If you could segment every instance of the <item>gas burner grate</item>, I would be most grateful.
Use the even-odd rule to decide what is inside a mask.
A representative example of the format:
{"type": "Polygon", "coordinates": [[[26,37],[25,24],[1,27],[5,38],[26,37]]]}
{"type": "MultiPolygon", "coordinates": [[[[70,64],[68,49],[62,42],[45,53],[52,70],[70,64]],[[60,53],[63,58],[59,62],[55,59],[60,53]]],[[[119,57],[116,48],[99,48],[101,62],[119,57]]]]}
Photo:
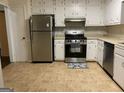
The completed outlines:
{"type": "Polygon", "coordinates": [[[67,65],[69,69],[87,69],[88,68],[87,63],[68,63],[67,65]]]}

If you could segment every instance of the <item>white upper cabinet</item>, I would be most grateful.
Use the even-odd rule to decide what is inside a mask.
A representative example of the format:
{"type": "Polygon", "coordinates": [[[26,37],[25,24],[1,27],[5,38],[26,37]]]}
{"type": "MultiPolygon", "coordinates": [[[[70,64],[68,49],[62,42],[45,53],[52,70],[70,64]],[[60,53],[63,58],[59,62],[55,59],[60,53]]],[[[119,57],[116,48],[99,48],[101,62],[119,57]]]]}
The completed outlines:
{"type": "Polygon", "coordinates": [[[58,26],[65,26],[64,21],[65,18],[78,18],[82,17],[86,18],[86,26],[99,26],[112,25],[123,24],[124,22],[124,3],[123,5],[122,0],[31,0],[32,2],[32,14],[55,14],[55,25],[58,26]]]}
{"type": "Polygon", "coordinates": [[[65,17],[68,18],[72,18],[76,17],[75,14],[76,13],[75,10],[76,12],[75,5],[75,0],[65,0],[65,17]]]}
{"type": "Polygon", "coordinates": [[[54,14],[54,4],[53,0],[32,0],[32,14],[54,14]]]}
{"type": "Polygon", "coordinates": [[[54,0],[43,0],[43,4],[44,14],[54,14],[54,0]]]}
{"type": "Polygon", "coordinates": [[[32,14],[55,14],[55,25],[58,26],[65,26],[64,21],[65,18],[74,18],[81,17],[79,18],[86,17],[86,0],[32,0],[32,14]]]}
{"type": "Polygon", "coordinates": [[[37,3],[36,0],[32,0],[31,4],[32,2],[32,14],[40,14],[44,13],[43,8],[43,0],[37,0],[37,3]]]}
{"type": "Polygon", "coordinates": [[[54,11],[55,17],[55,25],[58,26],[65,26],[64,22],[65,16],[64,10],[65,12],[64,4],[64,0],[56,0],[55,3],[54,11]]]}
{"type": "Polygon", "coordinates": [[[87,21],[86,22],[86,26],[104,26],[104,0],[87,0],[87,16],[86,17],[87,21]]]}
{"type": "Polygon", "coordinates": [[[75,16],[81,18],[81,17],[85,18],[86,16],[86,0],[76,0],[75,5],[75,16]]]}
{"type": "Polygon", "coordinates": [[[106,0],[105,3],[106,8],[105,11],[105,21],[106,25],[114,25],[123,24],[124,22],[124,12],[123,7],[124,9],[124,3],[123,5],[122,0],[106,0]]]}

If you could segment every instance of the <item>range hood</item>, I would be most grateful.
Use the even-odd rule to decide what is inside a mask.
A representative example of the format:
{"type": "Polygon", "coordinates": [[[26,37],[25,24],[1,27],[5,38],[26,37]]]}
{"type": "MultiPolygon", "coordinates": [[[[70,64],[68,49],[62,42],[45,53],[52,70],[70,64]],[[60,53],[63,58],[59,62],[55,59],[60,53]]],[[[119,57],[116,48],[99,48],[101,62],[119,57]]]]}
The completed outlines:
{"type": "Polygon", "coordinates": [[[66,27],[85,27],[86,18],[65,18],[65,23],[66,27]]]}
{"type": "Polygon", "coordinates": [[[85,22],[86,20],[86,18],[65,18],[65,23],[68,22],[85,22]]]}

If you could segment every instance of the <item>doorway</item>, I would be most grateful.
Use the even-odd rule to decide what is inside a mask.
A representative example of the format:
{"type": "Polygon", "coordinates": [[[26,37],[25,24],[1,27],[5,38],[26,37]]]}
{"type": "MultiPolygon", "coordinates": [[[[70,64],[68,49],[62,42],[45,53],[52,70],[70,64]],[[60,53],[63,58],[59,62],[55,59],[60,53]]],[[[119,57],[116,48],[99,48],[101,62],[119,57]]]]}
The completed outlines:
{"type": "Polygon", "coordinates": [[[6,26],[5,13],[4,11],[0,11],[0,41],[1,55],[1,60],[2,68],[6,67],[9,63],[10,64],[9,50],[8,42],[7,33],[6,26]]]}

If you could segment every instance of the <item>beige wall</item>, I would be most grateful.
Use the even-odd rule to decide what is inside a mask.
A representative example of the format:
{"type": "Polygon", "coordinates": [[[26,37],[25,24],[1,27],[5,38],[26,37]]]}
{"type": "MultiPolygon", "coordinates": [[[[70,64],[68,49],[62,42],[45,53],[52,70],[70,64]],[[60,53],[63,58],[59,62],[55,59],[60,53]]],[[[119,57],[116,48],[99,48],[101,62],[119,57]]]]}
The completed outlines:
{"type": "Polygon", "coordinates": [[[17,10],[17,8],[21,7],[19,8],[24,8],[25,15],[25,19],[28,19],[31,14],[31,2],[30,1],[32,0],[8,0],[8,4],[11,9],[16,12],[17,10]]]}
{"type": "Polygon", "coordinates": [[[0,0],[0,4],[7,6],[8,6],[8,0],[0,0]]]}
{"type": "Polygon", "coordinates": [[[106,27],[107,29],[108,35],[112,36],[116,36],[116,37],[124,39],[124,25],[118,25],[114,26],[110,26],[106,27]]]}

